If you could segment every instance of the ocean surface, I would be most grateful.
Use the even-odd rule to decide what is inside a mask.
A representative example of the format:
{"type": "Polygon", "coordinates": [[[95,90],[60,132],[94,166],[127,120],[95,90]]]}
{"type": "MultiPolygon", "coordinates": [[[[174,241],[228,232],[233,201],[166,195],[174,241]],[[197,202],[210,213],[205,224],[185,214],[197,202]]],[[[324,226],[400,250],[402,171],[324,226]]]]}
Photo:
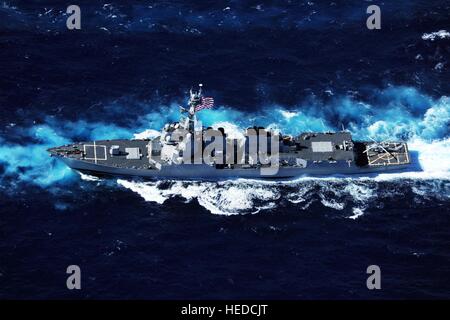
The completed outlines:
{"type": "Polygon", "coordinates": [[[67,3],[60,1],[0,1],[0,298],[5,299],[134,299],[361,299],[450,298],[450,1],[336,1],[199,1],[76,1],[81,9],[81,30],[66,29],[67,3]],[[411,150],[417,152],[423,171],[365,177],[300,178],[287,181],[234,180],[213,182],[197,181],[147,181],[93,177],[75,172],[49,156],[45,149],[75,141],[142,136],[178,118],[178,104],[185,104],[189,89],[203,82],[206,94],[215,98],[216,107],[199,113],[204,124],[222,126],[230,131],[260,125],[294,135],[304,131],[350,130],[356,139],[400,139],[408,141],[411,150]],[[81,269],[81,290],[66,289],[66,267],[77,264],[81,269]],[[372,3],[381,6],[381,30],[366,29],[367,9],[372,3]],[[378,265],[381,270],[381,290],[367,290],[367,266],[378,265]]]}

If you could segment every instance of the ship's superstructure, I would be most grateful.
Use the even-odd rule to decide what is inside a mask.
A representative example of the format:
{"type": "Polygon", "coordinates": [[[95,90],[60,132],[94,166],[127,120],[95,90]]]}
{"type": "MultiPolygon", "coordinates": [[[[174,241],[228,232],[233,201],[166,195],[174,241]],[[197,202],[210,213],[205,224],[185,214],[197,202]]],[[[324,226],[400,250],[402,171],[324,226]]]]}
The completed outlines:
{"type": "Polygon", "coordinates": [[[196,112],[212,106],[212,99],[203,97],[201,85],[199,90],[195,92],[191,90],[187,108],[179,107],[182,115],[179,122],[169,123],[163,127],[159,136],[151,139],[117,140],[103,140],[88,142],[81,142],[49,149],[50,154],[61,159],[71,168],[96,174],[122,175],[178,179],[216,179],[237,177],[256,178],[283,178],[307,175],[359,174],[405,169],[411,162],[406,142],[353,141],[351,134],[347,131],[318,133],[314,132],[301,133],[297,136],[282,135],[259,127],[248,128],[241,139],[231,138],[223,128],[203,128],[196,120],[196,112]]]}

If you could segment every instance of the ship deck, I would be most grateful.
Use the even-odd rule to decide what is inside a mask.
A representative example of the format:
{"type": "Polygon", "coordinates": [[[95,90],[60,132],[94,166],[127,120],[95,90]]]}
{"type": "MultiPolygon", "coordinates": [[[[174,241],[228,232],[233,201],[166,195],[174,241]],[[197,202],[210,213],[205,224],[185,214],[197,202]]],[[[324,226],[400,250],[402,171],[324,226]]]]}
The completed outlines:
{"type": "MultiPolygon", "coordinates": [[[[301,135],[294,141],[297,143],[289,143],[283,147],[279,154],[281,166],[294,167],[298,166],[309,167],[317,165],[327,167],[331,172],[333,167],[338,167],[342,162],[349,166],[354,165],[360,167],[394,166],[398,165],[409,164],[410,160],[406,143],[400,142],[387,142],[380,144],[369,142],[357,142],[354,149],[350,134],[345,132],[331,134],[323,133],[310,133],[301,135]],[[305,160],[300,166],[296,161],[298,158],[305,160]]],[[[140,169],[145,170],[158,169],[167,162],[161,160],[161,154],[155,154],[149,157],[149,140],[104,140],[76,143],[72,145],[53,148],[51,153],[97,165],[119,168],[140,169]]],[[[240,163],[229,166],[229,168],[246,168],[252,165],[240,163]]],[[[217,168],[224,168],[228,166],[221,166],[217,168]]]]}
{"type": "Polygon", "coordinates": [[[389,142],[383,144],[381,148],[379,145],[374,146],[379,149],[380,147],[382,152],[371,152],[370,144],[367,148],[365,152],[367,153],[368,163],[369,166],[375,166],[398,165],[406,164],[410,163],[407,144],[402,142],[389,142]]]}

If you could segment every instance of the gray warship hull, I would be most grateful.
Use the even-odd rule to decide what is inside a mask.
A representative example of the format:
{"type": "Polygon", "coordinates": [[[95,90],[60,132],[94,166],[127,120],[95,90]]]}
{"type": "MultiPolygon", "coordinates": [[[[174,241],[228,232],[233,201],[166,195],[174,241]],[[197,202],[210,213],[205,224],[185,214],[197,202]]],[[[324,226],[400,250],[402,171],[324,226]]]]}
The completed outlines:
{"type": "MultiPolygon", "coordinates": [[[[281,179],[305,176],[362,175],[410,170],[414,163],[406,144],[402,142],[396,143],[397,152],[386,157],[385,153],[378,154],[372,159],[362,151],[331,152],[312,152],[306,148],[300,148],[300,151],[289,151],[280,154],[280,159],[294,156],[304,161],[305,165],[300,166],[282,161],[274,174],[268,175],[263,174],[260,166],[247,164],[227,166],[202,163],[198,164],[180,164],[160,162],[160,167],[150,160],[152,140],[104,140],[103,141],[83,142],[50,149],[51,155],[61,160],[71,168],[83,172],[95,175],[122,176],[162,179],[201,179],[212,180],[236,178],[267,179],[281,179]],[[128,154],[130,150],[137,153],[132,157],[128,154]],[[364,157],[362,163],[358,156],[358,152],[364,157]],[[120,151],[113,155],[113,149],[120,151]]],[[[318,141],[338,143],[342,140],[350,137],[349,133],[335,133],[333,134],[315,134],[318,141]]],[[[370,141],[363,145],[369,145],[370,141]]]]}
{"type": "Polygon", "coordinates": [[[317,165],[306,168],[280,168],[276,174],[272,175],[262,175],[259,169],[255,168],[241,169],[217,169],[212,166],[204,164],[182,164],[174,166],[164,166],[159,170],[147,170],[127,168],[119,168],[96,164],[88,163],[84,161],[67,158],[61,158],[64,163],[71,168],[82,172],[98,176],[104,175],[115,176],[123,176],[162,179],[211,180],[235,178],[262,179],[281,179],[308,176],[369,175],[379,173],[390,173],[407,171],[412,166],[399,165],[389,166],[388,168],[382,167],[374,167],[360,168],[355,166],[349,167],[345,164],[335,165],[317,165]]]}
{"type": "Polygon", "coordinates": [[[49,149],[50,154],[61,159],[71,168],[99,175],[112,175],[167,179],[213,179],[248,178],[281,179],[309,175],[337,175],[366,174],[407,170],[412,163],[406,142],[363,142],[353,141],[351,134],[345,131],[320,133],[314,132],[302,133],[295,137],[265,130],[261,127],[248,128],[244,135],[236,136],[226,133],[224,128],[204,128],[196,119],[196,112],[212,107],[214,103],[212,98],[203,97],[201,84],[198,92],[190,90],[189,109],[180,107],[181,117],[179,122],[169,123],[165,125],[158,136],[152,139],[132,140],[106,140],[76,143],[49,149]]]}

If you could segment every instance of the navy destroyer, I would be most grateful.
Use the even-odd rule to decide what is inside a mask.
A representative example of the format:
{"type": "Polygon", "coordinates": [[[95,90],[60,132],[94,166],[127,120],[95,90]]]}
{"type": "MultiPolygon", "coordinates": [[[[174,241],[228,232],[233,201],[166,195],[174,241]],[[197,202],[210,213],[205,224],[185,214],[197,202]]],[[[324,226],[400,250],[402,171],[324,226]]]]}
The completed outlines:
{"type": "Polygon", "coordinates": [[[346,131],[334,132],[308,132],[300,133],[296,136],[286,135],[259,127],[248,128],[240,138],[232,137],[222,128],[214,128],[200,126],[195,114],[206,108],[212,108],[213,98],[203,97],[201,85],[198,91],[191,90],[187,108],[180,107],[181,118],[179,122],[165,124],[158,136],[146,139],[126,139],[80,142],[48,149],[50,155],[63,161],[72,169],[96,175],[107,175],[148,177],[160,179],[215,179],[238,178],[288,178],[309,175],[335,175],[364,174],[390,171],[400,171],[409,167],[411,163],[407,143],[400,141],[354,141],[350,132],[346,131]]]}

